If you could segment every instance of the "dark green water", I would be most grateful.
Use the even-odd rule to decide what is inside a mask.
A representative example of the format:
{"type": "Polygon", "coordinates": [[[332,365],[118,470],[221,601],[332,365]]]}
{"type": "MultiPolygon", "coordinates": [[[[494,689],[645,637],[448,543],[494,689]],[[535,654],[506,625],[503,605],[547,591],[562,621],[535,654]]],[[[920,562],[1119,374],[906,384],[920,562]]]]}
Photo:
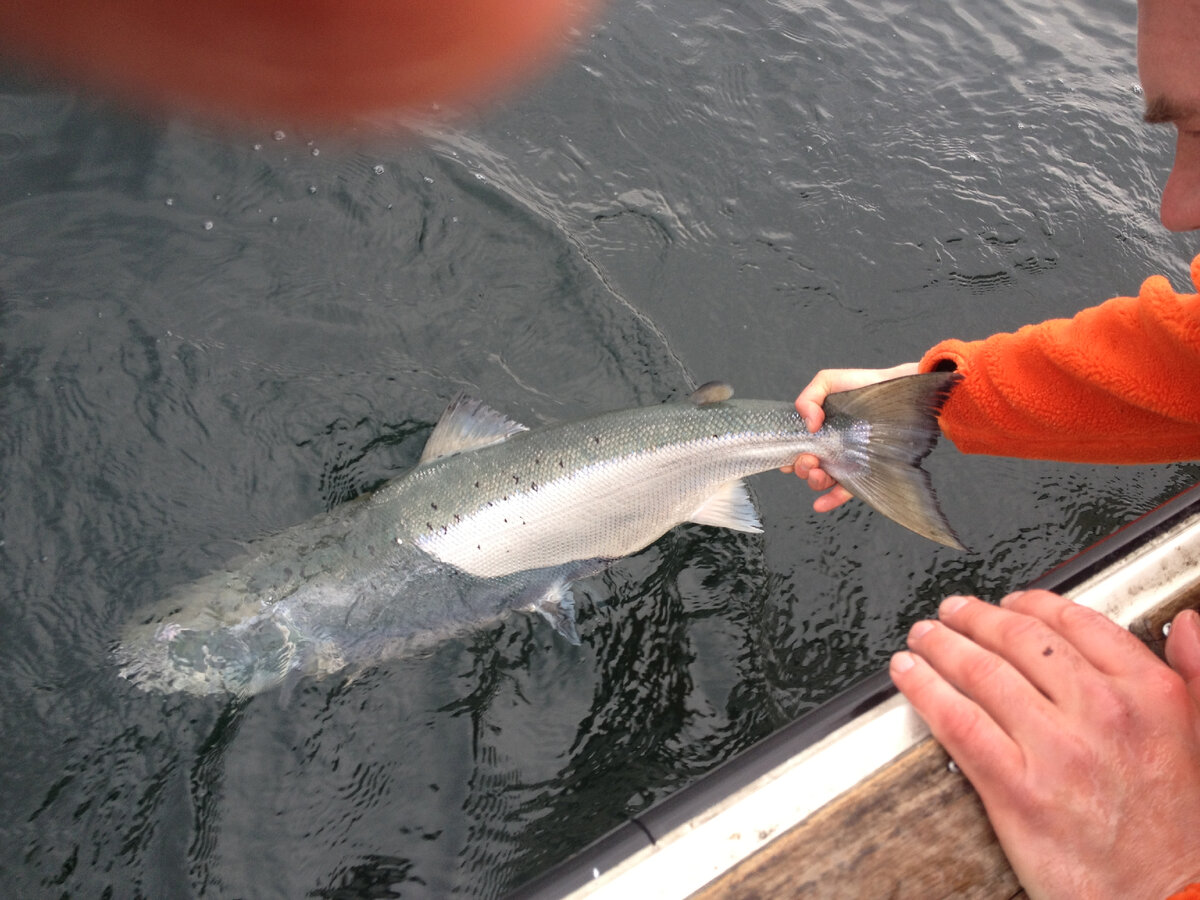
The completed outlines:
{"type": "Polygon", "coordinates": [[[415,144],[279,133],[220,136],[183,121],[145,121],[10,73],[0,85],[0,801],[0,895],[16,897],[282,897],[493,896],[519,883],[883,664],[911,624],[952,590],[998,597],[1197,479],[1197,466],[1106,468],[964,457],[943,446],[929,462],[949,516],[974,552],[956,555],[904,532],[858,505],[818,518],[798,481],[769,473],[755,483],[767,532],[759,538],[684,527],[580,590],[582,646],[569,647],[542,622],[520,616],[424,657],[381,665],[355,680],[307,683],[285,704],[271,694],[240,703],[142,694],[117,678],[107,652],[117,627],[175,585],[218,567],[243,540],[290,525],[373,487],[412,464],[446,400],[463,388],[529,424],[675,396],[708,379],[728,379],[743,397],[790,398],[823,365],[893,365],[946,336],[975,337],[1083,308],[1164,272],[1182,289],[1196,239],[1168,235],[1157,222],[1157,197],[1170,157],[1170,135],[1139,123],[1132,2],[825,3],[613,0],[564,65],[519,97],[415,144]]]}

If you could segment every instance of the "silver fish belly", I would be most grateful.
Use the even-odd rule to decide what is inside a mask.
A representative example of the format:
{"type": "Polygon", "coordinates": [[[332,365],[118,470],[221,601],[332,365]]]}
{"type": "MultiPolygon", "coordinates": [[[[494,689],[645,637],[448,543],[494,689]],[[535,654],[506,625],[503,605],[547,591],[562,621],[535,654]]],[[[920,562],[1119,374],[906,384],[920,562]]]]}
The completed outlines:
{"type": "Polygon", "coordinates": [[[147,689],[248,695],[273,686],[292,674],[319,676],[411,652],[520,608],[539,611],[569,640],[577,641],[570,583],[645,547],[680,523],[692,522],[758,533],[761,525],[742,478],[792,463],[800,453],[811,453],[854,494],[907,527],[947,545],[960,546],[939,510],[921,461],[937,439],[936,413],[958,375],[933,374],[912,376],[828,398],[825,427],[811,435],[791,403],[728,400],[728,390],[701,389],[692,400],[613,412],[531,430],[466,397],[455,399],[434,429],[418,466],[370,495],[251,546],[247,559],[180,590],[126,631],[115,651],[123,676],[147,689]]]}

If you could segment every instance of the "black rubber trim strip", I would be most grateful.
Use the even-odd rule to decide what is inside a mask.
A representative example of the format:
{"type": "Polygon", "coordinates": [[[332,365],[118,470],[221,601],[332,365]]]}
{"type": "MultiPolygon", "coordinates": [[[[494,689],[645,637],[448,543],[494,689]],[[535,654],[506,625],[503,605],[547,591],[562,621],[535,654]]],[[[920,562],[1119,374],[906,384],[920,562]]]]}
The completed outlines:
{"type": "MultiPolygon", "coordinates": [[[[897,693],[885,668],[871,675],[716,768],[564,861],[507,895],[510,900],[551,900],[575,891],[747,785],[791,759],[825,737],[897,693]]],[[[1188,518],[1200,515],[1200,484],[1197,484],[1037,578],[1028,587],[1062,592],[1070,590],[1188,518]]]]}
{"type": "Polygon", "coordinates": [[[1060,592],[1071,590],[1122,558],[1130,554],[1183,521],[1200,514],[1200,482],[1184,490],[1176,496],[1050,570],[1029,584],[1028,588],[1038,588],[1060,592]]]}

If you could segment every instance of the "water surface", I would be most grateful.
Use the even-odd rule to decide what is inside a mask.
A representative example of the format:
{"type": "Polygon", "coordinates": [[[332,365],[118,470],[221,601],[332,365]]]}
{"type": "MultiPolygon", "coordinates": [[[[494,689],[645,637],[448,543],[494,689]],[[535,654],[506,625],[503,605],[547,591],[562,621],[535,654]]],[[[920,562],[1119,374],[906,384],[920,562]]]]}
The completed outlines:
{"type": "Polygon", "coordinates": [[[767,533],[756,537],[685,526],[579,590],[581,647],[570,647],[538,619],[518,616],[419,658],[245,702],[141,694],[116,676],[107,651],[118,627],[175,585],[215,569],[249,538],[293,524],[374,487],[412,464],[447,399],[464,388],[528,425],[677,396],[714,377],[730,381],[742,397],[790,398],[823,365],[893,365],[946,336],[972,338],[1080,309],[1164,272],[1182,289],[1195,240],[1162,231],[1156,201],[1170,159],[1171,135],[1140,124],[1132,3],[967,2],[941,5],[835,0],[829,3],[612,0],[563,66],[519,97],[410,143],[275,132],[222,136],[183,120],[146,121],[10,72],[0,87],[0,729],[5,765],[0,772],[0,892],[8,896],[498,896],[883,664],[911,623],[953,590],[999,597],[1195,480],[1197,466],[1098,467],[965,457],[944,446],[929,461],[947,511],[972,551],[962,555],[921,540],[856,504],[819,518],[796,480],[768,473],[755,482],[767,533]]]}

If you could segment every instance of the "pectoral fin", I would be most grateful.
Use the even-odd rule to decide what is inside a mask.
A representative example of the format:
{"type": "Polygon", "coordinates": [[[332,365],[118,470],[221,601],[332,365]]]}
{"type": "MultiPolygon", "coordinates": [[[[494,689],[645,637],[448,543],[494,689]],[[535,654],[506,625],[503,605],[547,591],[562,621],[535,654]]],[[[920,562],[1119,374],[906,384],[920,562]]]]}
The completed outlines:
{"type": "Polygon", "coordinates": [[[528,609],[542,615],[554,628],[562,636],[573,645],[578,646],[580,642],[575,620],[575,606],[573,594],[569,586],[564,582],[556,582],[543,595],[532,602],[528,609]]]}
{"type": "Polygon", "coordinates": [[[744,482],[737,480],[724,485],[689,516],[689,521],[698,524],[717,526],[750,533],[760,533],[764,530],[744,482]]]}

